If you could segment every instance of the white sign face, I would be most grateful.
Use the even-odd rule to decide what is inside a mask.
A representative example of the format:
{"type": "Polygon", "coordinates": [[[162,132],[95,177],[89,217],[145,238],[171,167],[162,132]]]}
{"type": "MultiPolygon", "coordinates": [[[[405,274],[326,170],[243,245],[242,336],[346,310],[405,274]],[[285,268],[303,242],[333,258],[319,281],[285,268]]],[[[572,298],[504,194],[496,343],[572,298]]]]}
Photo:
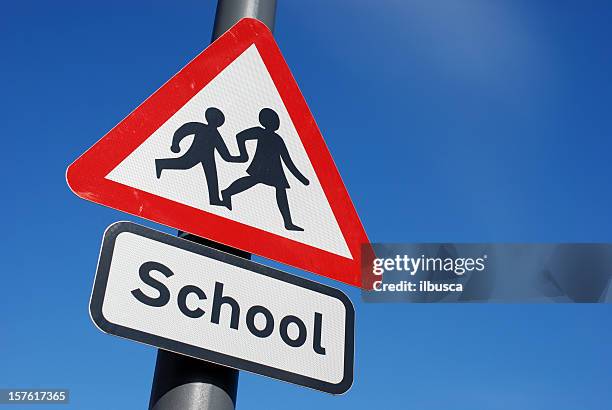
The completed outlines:
{"type": "Polygon", "coordinates": [[[336,394],[345,393],[353,383],[354,309],[348,297],[338,290],[275,270],[239,257],[127,222],[110,225],[105,234],[90,307],[91,316],[98,327],[108,333],[156,346],[160,348],[336,394]]]}
{"type": "MultiPolygon", "coordinates": [[[[260,229],[347,258],[353,258],[291,118],[255,45],[252,45],[160,127],[139,147],[105,177],[110,180],[198,209],[260,229]],[[200,163],[206,155],[195,140],[209,136],[200,136],[197,129],[187,131],[179,144],[180,152],[174,153],[170,150],[176,132],[184,124],[194,124],[204,121],[206,110],[213,106],[223,114],[224,122],[218,128],[218,133],[230,155],[239,153],[236,136],[242,131],[258,127],[261,108],[266,107],[277,113],[280,125],[276,133],[282,137],[289,156],[298,170],[310,181],[307,186],[295,179],[285,164],[279,170],[280,176],[292,189],[286,189],[291,218],[302,230],[290,230],[286,228],[280,215],[273,185],[258,183],[233,196],[231,210],[217,202],[211,196],[217,196],[217,192],[231,186],[233,182],[248,175],[252,162],[232,162],[231,157],[224,159],[217,151],[209,162],[216,165],[216,182],[212,193],[205,183],[212,177],[200,163]],[[186,157],[194,160],[181,160],[186,157]]],[[[248,158],[263,158],[256,150],[264,144],[249,140],[245,146],[248,158]]],[[[278,167],[283,163],[277,159],[278,167]]]]}

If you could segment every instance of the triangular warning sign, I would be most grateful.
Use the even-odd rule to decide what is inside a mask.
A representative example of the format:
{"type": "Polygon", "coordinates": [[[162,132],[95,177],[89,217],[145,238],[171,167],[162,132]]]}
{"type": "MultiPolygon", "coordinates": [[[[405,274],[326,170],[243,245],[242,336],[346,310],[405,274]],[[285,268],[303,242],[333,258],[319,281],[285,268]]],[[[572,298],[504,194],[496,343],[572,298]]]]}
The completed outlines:
{"type": "Polygon", "coordinates": [[[361,263],[363,247],[370,253],[369,242],[330,154],[303,97],[268,28],[256,19],[243,19],[201,53],[70,166],[67,172],[68,185],[80,197],[240,249],[353,285],[361,286],[361,263]]]}

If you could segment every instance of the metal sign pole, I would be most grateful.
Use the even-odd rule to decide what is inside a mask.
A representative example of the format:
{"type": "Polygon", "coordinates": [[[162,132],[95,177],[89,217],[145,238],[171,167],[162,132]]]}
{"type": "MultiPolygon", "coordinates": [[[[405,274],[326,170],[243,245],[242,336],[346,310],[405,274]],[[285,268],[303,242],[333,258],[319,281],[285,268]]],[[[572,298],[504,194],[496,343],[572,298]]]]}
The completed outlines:
{"type": "MultiPolygon", "coordinates": [[[[157,358],[149,405],[149,409],[156,410],[235,410],[238,379],[238,370],[166,351],[158,350],[157,358]]],[[[255,18],[261,21],[273,32],[274,27],[276,7],[276,0],[218,0],[212,39],[215,40],[242,18],[247,17],[255,18]]],[[[178,233],[181,237],[233,254],[250,259],[250,254],[192,235],[178,233]]]]}

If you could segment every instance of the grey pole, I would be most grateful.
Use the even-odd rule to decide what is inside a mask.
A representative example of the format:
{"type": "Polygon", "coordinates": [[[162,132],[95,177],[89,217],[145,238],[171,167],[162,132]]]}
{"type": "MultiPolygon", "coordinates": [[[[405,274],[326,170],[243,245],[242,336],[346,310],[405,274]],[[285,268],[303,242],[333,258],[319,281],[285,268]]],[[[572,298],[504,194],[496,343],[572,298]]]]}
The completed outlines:
{"type": "Polygon", "coordinates": [[[220,36],[242,18],[247,17],[255,18],[261,21],[273,32],[275,23],[276,0],[218,0],[212,39],[213,41],[220,36]]]}
{"type": "MultiPolygon", "coordinates": [[[[166,351],[160,349],[158,351],[149,405],[149,409],[154,410],[235,410],[238,380],[238,370],[166,351]]],[[[276,0],[218,0],[212,39],[214,41],[243,17],[251,17],[260,20],[273,32],[274,27],[276,7],[276,0]]],[[[251,254],[193,235],[179,232],[180,237],[249,259],[251,254]]]]}

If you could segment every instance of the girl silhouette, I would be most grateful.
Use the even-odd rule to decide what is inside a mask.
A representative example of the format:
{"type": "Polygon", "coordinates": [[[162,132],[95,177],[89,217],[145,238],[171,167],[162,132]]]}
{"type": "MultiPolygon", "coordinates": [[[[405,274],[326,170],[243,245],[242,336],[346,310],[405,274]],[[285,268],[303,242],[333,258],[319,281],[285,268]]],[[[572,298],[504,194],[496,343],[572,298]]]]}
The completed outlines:
{"type": "Polygon", "coordinates": [[[290,187],[283,169],[283,162],[292,174],[304,185],[309,185],[309,181],[297,168],[290,157],[286,146],[281,136],[276,133],[280,125],[280,121],[276,112],[269,108],[263,108],[259,114],[259,122],[264,127],[253,127],[239,133],[236,137],[239,149],[239,156],[236,160],[245,162],[248,158],[246,147],[246,140],[257,140],[256,151],[247,170],[248,175],[235,181],[226,189],[221,191],[222,199],[222,204],[231,210],[232,206],[231,200],[234,195],[249,189],[259,183],[275,187],[277,204],[284,221],[284,225],[287,230],[300,231],[304,229],[292,223],[286,190],[290,187]]]}

